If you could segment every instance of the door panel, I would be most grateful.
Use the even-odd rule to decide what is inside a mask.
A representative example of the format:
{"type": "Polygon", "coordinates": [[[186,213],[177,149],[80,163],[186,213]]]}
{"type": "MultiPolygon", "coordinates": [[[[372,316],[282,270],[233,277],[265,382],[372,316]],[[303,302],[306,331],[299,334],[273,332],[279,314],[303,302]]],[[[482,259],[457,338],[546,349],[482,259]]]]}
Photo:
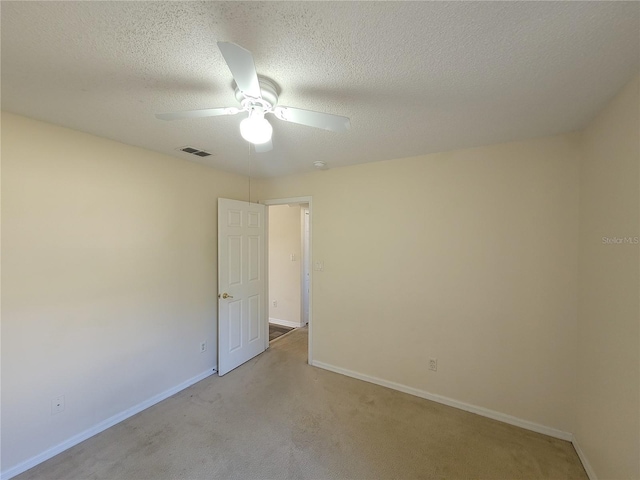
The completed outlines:
{"type": "Polygon", "coordinates": [[[229,267],[228,272],[228,280],[229,286],[234,286],[241,285],[242,281],[241,277],[242,273],[242,236],[228,236],[228,263],[229,267]]]}
{"type": "Polygon", "coordinates": [[[256,340],[260,340],[260,332],[262,331],[262,327],[260,324],[260,295],[255,295],[249,298],[249,342],[252,342],[256,340]]]}
{"type": "Polygon", "coordinates": [[[262,260],[260,257],[260,242],[264,239],[258,236],[251,236],[248,238],[249,244],[248,252],[249,272],[248,279],[250,282],[259,281],[261,280],[260,275],[260,265],[262,260]]]}
{"type": "Polygon", "coordinates": [[[241,302],[237,301],[229,302],[229,352],[232,352],[241,347],[242,343],[241,339],[242,337],[242,328],[241,313],[242,307],[241,302]]]}
{"type": "Polygon", "coordinates": [[[264,223],[265,209],[263,205],[226,199],[218,199],[218,279],[219,283],[218,324],[219,353],[218,364],[219,375],[223,375],[262,352],[266,349],[265,335],[266,315],[265,298],[266,282],[264,277],[265,267],[265,246],[266,240],[264,223]]]}

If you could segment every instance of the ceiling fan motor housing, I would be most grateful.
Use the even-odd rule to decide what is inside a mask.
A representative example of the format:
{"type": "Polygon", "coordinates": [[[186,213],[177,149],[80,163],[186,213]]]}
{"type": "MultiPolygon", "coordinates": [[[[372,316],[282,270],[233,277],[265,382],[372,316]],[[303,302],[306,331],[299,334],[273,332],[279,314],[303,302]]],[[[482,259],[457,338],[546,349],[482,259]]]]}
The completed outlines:
{"type": "Polygon", "coordinates": [[[248,99],[253,103],[263,104],[264,110],[269,110],[277,104],[278,98],[278,86],[271,80],[261,76],[258,77],[262,98],[262,102],[258,99],[254,99],[250,97],[246,97],[240,90],[236,84],[235,90],[235,96],[238,102],[242,104],[248,99]]]}

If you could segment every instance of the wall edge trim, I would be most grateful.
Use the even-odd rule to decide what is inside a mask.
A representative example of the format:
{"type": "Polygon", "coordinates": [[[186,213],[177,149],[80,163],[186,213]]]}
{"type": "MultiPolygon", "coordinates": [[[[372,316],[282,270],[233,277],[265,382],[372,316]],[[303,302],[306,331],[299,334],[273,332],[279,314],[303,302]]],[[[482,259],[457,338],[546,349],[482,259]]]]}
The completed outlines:
{"type": "Polygon", "coordinates": [[[278,318],[269,317],[269,323],[272,323],[278,325],[295,328],[299,328],[303,326],[299,323],[287,320],[277,319],[278,318]]]}
{"type": "Polygon", "coordinates": [[[515,426],[563,440],[572,442],[573,438],[572,433],[567,432],[516,417],[486,408],[470,404],[405,385],[360,373],[318,361],[313,361],[313,366],[361,380],[396,390],[442,404],[515,426]]]}
{"type": "Polygon", "coordinates": [[[218,370],[216,366],[158,394],[106,419],[91,427],[44,451],[12,467],[0,472],[0,480],[7,480],[24,472],[103,431],[170,397],[204,379],[214,374],[218,370]]]}
{"type": "Polygon", "coordinates": [[[589,462],[587,457],[579,445],[578,441],[574,435],[571,441],[574,448],[588,476],[589,480],[598,480],[595,472],[593,468],[589,462]]]}

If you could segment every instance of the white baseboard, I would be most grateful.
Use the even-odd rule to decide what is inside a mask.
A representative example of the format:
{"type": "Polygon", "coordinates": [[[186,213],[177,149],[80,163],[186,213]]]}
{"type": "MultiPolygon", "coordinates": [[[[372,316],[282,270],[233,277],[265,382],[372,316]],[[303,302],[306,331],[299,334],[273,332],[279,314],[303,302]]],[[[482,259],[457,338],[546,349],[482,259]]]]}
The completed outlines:
{"type": "Polygon", "coordinates": [[[177,393],[200,381],[209,376],[213,375],[218,370],[216,366],[177,385],[134,406],[109,418],[86,430],[41,453],[30,458],[0,473],[0,480],[7,480],[47,460],[93,436],[111,427],[177,393]]]}
{"type": "Polygon", "coordinates": [[[311,365],[327,370],[403,392],[449,406],[473,413],[519,427],[556,438],[568,441],[572,441],[574,436],[570,433],[556,429],[485,408],[469,404],[422,390],[386,380],[352,371],[317,361],[313,361],[311,365]]]}
{"type": "MultiPolygon", "coordinates": [[[[564,440],[571,441],[585,469],[590,480],[598,479],[586,456],[572,434],[485,408],[469,404],[397,383],[334,366],[318,361],[311,361],[313,366],[406,393],[516,426],[564,440]]],[[[208,370],[184,382],[103,421],[98,424],[31,458],[0,473],[0,480],[8,480],[97,434],[206,378],[218,371],[216,366],[213,370],[208,370]]]]}
{"type": "Polygon", "coordinates": [[[583,466],[590,480],[597,480],[597,477],[595,473],[586,456],[582,450],[574,436],[572,439],[572,443],[575,450],[582,463],[583,466]]]}
{"type": "Polygon", "coordinates": [[[296,322],[285,320],[269,317],[269,323],[272,323],[278,325],[294,328],[299,328],[304,325],[302,325],[296,322]]]}

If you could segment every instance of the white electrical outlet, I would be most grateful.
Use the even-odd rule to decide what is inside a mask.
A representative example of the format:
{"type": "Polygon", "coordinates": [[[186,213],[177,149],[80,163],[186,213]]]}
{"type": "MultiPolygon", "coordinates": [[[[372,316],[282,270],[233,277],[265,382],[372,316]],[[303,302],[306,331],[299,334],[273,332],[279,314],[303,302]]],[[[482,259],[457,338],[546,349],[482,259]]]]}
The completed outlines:
{"type": "Polygon", "coordinates": [[[273,307],[277,307],[278,305],[277,299],[276,301],[275,299],[272,303],[273,307]]]}
{"type": "Polygon", "coordinates": [[[437,359],[435,358],[430,358],[429,361],[429,370],[433,371],[437,371],[437,359]]]}
{"type": "Polygon", "coordinates": [[[201,353],[206,351],[206,342],[201,342],[200,345],[200,351],[201,353]]]}
{"type": "Polygon", "coordinates": [[[52,399],[51,404],[51,414],[54,415],[63,412],[65,408],[65,397],[66,396],[62,395],[52,399]]]}

